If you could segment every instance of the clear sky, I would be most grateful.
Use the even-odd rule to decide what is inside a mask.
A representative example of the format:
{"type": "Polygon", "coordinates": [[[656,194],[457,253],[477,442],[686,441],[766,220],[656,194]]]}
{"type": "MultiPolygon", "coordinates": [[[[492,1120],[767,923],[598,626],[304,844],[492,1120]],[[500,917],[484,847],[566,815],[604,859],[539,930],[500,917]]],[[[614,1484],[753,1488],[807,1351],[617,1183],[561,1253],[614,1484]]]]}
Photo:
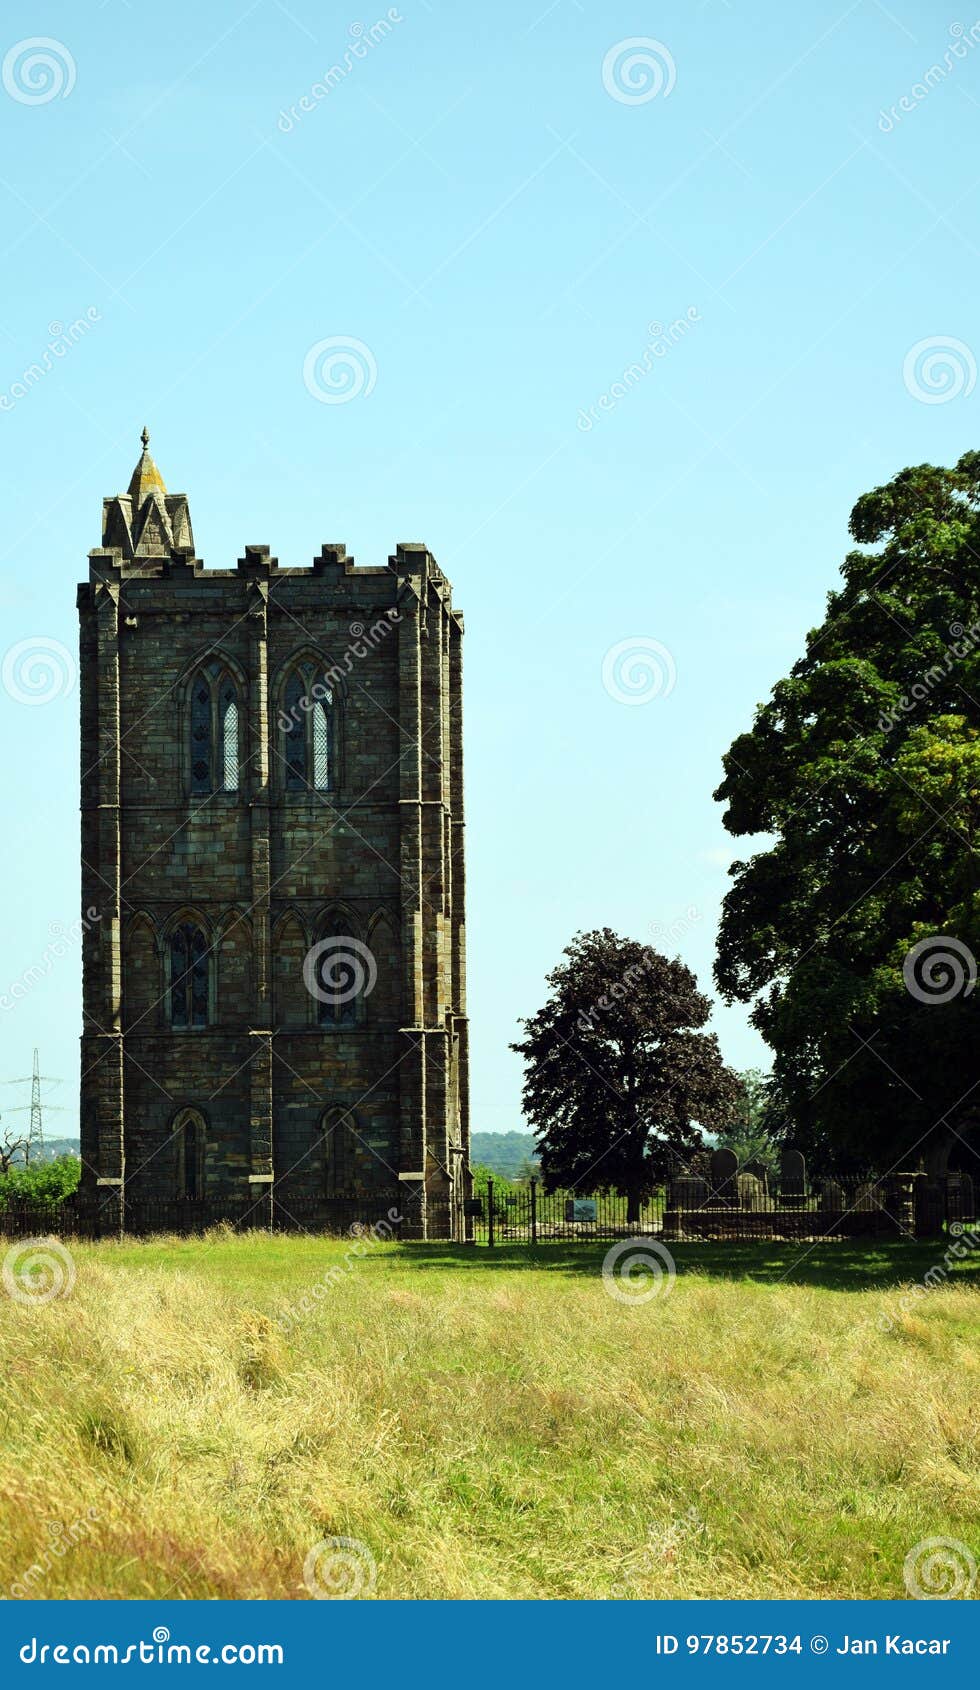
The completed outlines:
{"type": "MultiPolygon", "coordinates": [[[[520,1127],[520,1062],[506,1047],[544,995],[544,976],[576,929],[605,924],[683,956],[707,986],[730,843],[711,797],[724,749],[798,654],[836,576],[854,498],[911,461],[952,461],[977,440],[980,51],[973,16],[913,0],[802,3],[497,0],[493,6],[423,0],[358,12],[301,1],[11,4],[0,25],[2,575],[4,908],[0,991],[25,976],[77,915],[77,689],[60,648],[76,649],[75,587],[100,536],[101,497],[126,488],[144,422],[170,489],[189,493],[199,556],[229,568],[248,542],[268,543],[283,564],[307,564],[325,540],[343,540],[360,563],[381,563],[399,540],[425,540],[449,576],[465,615],[473,1128],[520,1127]],[[24,664],[36,647],[53,649],[50,678],[24,664]],[[49,702],[21,701],[30,674],[49,702]]],[[[0,1077],[28,1073],[34,1044],[59,1086],[47,1130],[77,1131],[80,960],[73,946],[0,1016],[0,1077]]],[[[714,1022],[732,1064],[766,1063],[744,1010],[719,1008],[714,1022]]]]}

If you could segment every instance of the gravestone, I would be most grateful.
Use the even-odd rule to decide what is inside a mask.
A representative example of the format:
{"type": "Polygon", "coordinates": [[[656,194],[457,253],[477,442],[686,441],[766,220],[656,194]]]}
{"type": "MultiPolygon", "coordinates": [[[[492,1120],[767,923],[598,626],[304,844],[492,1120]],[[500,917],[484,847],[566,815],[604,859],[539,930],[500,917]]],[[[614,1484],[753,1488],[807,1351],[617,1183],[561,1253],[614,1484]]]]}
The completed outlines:
{"type": "Polygon", "coordinates": [[[769,1170],[766,1164],[756,1157],[743,1164],[742,1173],[754,1176],[760,1183],[764,1193],[768,1196],[769,1184],[769,1170]]]}
{"type": "Polygon", "coordinates": [[[720,1148],[712,1153],[710,1165],[708,1207],[730,1207],[737,1206],[739,1201],[737,1181],[738,1165],[737,1157],[731,1150],[720,1148]]]}
{"type": "Polygon", "coordinates": [[[669,1182],[668,1195],[668,1207],[690,1211],[704,1209],[708,1195],[708,1184],[701,1176],[691,1174],[677,1175],[669,1182]]]}
{"type": "Polygon", "coordinates": [[[744,1170],[737,1175],[737,1184],[739,1205],[742,1210],[757,1213],[764,1212],[768,1205],[767,1193],[763,1182],[758,1175],[744,1170]]]}
{"type": "Polygon", "coordinates": [[[783,1206],[793,1207],[802,1205],[806,1197],[806,1170],[804,1157],[798,1149],[789,1147],[783,1150],[780,1161],[779,1186],[780,1201],[783,1206]]]}
{"type": "Polygon", "coordinates": [[[969,1222],[975,1218],[975,1198],[973,1181],[969,1173],[962,1171],[952,1171],[947,1176],[947,1216],[950,1221],[969,1222]]]}
{"type": "Polygon", "coordinates": [[[821,1181],[819,1190],[820,1194],[820,1206],[823,1211],[838,1213],[842,1212],[847,1207],[843,1187],[836,1179],[828,1178],[821,1181]]]}

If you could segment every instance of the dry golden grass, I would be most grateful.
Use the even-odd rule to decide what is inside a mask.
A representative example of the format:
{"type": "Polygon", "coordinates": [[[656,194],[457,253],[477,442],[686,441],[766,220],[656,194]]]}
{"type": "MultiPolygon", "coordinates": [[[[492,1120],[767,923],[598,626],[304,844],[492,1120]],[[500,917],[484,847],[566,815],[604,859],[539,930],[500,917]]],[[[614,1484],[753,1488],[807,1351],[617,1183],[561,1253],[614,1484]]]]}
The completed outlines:
{"type": "Polygon", "coordinates": [[[344,1268],[349,1245],[312,1240],[211,1235],[207,1240],[72,1246],[78,1276],[72,1296],[35,1307],[0,1298],[0,1548],[4,1594],[56,1597],[306,1597],[302,1566],[313,1544],[335,1535],[359,1540],[375,1559],[377,1597],[900,1597],[905,1553],[923,1538],[947,1535],[980,1551],[980,1295],[964,1275],[900,1312],[900,1291],[779,1282],[770,1259],[762,1281],[705,1273],[710,1256],[691,1248],[671,1294],[633,1308],[611,1299],[598,1276],[603,1251],[540,1250],[536,1268],[524,1256],[379,1245],[344,1268]],[[280,1319],[334,1264],[337,1282],[294,1324],[280,1319]]]}

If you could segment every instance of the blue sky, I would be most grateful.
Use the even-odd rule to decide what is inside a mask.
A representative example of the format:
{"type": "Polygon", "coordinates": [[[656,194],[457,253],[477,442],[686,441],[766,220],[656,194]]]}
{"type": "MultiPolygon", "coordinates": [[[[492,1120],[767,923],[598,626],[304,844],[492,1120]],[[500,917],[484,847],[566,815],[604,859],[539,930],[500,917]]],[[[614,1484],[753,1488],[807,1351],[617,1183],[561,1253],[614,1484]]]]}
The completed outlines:
{"type": "MultiPolygon", "coordinates": [[[[77,915],[77,691],[58,647],[76,648],[75,586],[98,539],[102,496],[126,487],[145,421],[169,488],[189,493],[199,556],[228,568],[249,542],[268,542],[283,564],[307,564],[325,540],[343,540],[360,563],[380,563],[400,540],[425,540],[451,579],[466,617],[470,987],[474,1129],[520,1127],[520,1064],[506,1046],[543,997],[543,977],[576,929],[606,924],[680,954],[707,984],[731,844],[712,798],[724,749],[798,654],[836,576],[854,498],[911,461],[951,461],[977,442],[980,50],[961,21],[916,0],[788,6],[720,0],[668,5],[569,0],[478,7],[428,0],[355,13],[300,0],[158,7],[108,0],[101,6],[7,4],[2,29],[0,427],[3,455],[2,606],[5,902],[0,990],[25,976],[77,915]],[[346,402],[322,403],[308,390],[325,376],[311,349],[333,337],[354,343],[346,402]],[[48,703],[22,703],[24,654],[55,642],[48,703]],[[22,380],[65,325],[86,322],[39,380],[22,380]]],[[[71,948],[0,1016],[0,1076],[28,1073],[35,1043],[65,1109],[48,1130],[77,1129],[79,954],[71,948]]],[[[719,1008],[714,1022],[731,1063],[766,1063],[745,1010],[719,1008]]]]}

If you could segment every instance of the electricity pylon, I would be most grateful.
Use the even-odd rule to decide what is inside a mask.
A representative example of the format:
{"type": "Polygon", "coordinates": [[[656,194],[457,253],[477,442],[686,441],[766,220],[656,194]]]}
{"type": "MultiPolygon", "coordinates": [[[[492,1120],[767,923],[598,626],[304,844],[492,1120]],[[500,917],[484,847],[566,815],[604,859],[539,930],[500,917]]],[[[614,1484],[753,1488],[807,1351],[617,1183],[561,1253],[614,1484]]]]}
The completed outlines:
{"type": "MultiPolygon", "coordinates": [[[[30,1111],[30,1125],[25,1150],[25,1165],[30,1166],[32,1153],[43,1159],[44,1145],[42,1103],[40,1087],[41,1083],[58,1084],[59,1080],[53,1077],[41,1075],[39,1071],[39,1053],[36,1046],[33,1053],[33,1071],[31,1076],[24,1076],[3,1083],[12,1084],[31,1084],[31,1104],[7,1112],[9,1114],[30,1111]]],[[[46,1111],[56,1107],[45,1102],[43,1106],[46,1111]]]]}

